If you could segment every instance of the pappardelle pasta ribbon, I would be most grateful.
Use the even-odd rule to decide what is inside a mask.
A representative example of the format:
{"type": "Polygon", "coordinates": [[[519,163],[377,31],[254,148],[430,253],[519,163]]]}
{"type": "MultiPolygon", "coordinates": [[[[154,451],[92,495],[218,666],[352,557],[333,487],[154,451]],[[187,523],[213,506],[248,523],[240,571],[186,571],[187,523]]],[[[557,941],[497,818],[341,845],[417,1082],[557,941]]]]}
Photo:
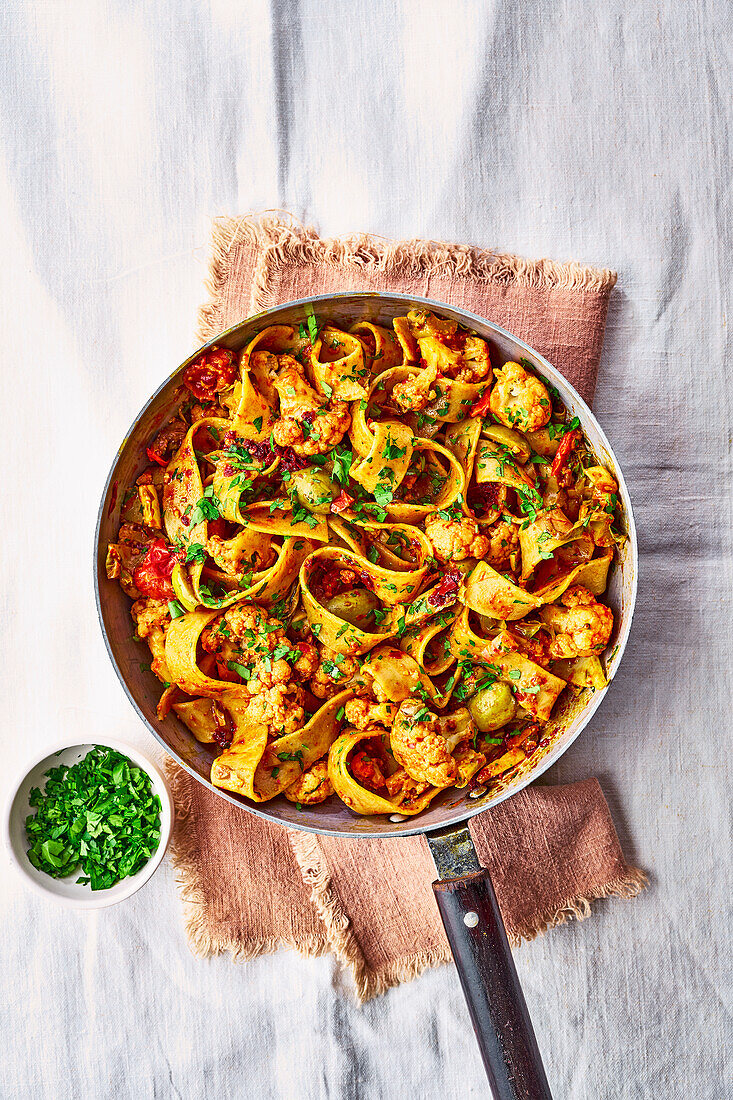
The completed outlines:
{"type": "Polygon", "coordinates": [[[212,754],[212,783],[258,803],[282,795],[302,807],[336,797],[355,813],[414,816],[449,788],[487,787],[548,745],[559,697],[604,688],[603,654],[613,634],[613,612],[600,601],[622,532],[616,481],[591,453],[576,421],[529,361],[502,363],[484,338],[437,314],[417,308],[389,322],[369,317],[343,328],[307,309],[299,323],[264,326],[239,355],[223,347],[209,348],[185,369],[177,412],[149,444],[147,465],[126,497],[118,540],[109,546],[108,573],[130,594],[137,633],[151,647],[153,672],[165,684],[158,715],[173,713],[212,754]]]}

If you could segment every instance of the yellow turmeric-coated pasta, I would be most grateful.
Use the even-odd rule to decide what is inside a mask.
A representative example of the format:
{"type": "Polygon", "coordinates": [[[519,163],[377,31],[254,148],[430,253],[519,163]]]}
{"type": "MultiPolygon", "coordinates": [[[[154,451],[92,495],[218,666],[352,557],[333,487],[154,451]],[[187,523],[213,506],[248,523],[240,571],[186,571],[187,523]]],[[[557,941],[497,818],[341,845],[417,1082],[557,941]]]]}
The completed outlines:
{"type": "Polygon", "coordinates": [[[178,411],[147,446],[150,462],[128,496],[117,541],[109,546],[107,572],[130,595],[137,634],[151,647],[153,672],[164,684],[158,716],[173,712],[212,753],[212,783],[258,803],[284,794],[307,805],[338,798],[354,813],[417,815],[444,789],[490,784],[533,756],[562,693],[603,689],[606,683],[602,659],[613,630],[613,613],[601,600],[620,534],[616,481],[592,456],[576,421],[528,361],[501,363],[487,341],[448,319],[418,308],[386,325],[365,319],[347,330],[305,314],[300,324],[263,327],[240,354],[213,346],[184,371],[178,411]]]}

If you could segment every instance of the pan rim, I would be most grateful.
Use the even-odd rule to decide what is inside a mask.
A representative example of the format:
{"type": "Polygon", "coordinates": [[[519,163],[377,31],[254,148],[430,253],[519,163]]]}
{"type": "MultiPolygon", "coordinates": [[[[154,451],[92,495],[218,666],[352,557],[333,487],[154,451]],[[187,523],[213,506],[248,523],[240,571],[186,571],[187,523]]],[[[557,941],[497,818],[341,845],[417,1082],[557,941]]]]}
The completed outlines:
{"type": "Polygon", "coordinates": [[[93,569],[95,601],[98,619],[108,656],[127,697],[150,733],[172,759],[202,785],[231,804],[264,820],[305,833],[353,839],[396,838],[419,835],[467,823],[473,817],[499,804],[523,790],[542,776],[570,747],[585,729],[603,701],[619,668],[628,641],[636,603],[638,586],[638,547],[635,521],[630,496],[623,473],[604,431],[588,405],[562,373],[530,345],[507,329],[472,312],[438,300],[394,292],[345,291],[312,296],[281,303],[255,314],[220,332],[199,347],[162,381],[134,418],[115,453],[103,488],[94,532],[93,569]],[[360,297],[367,301],[391,300],[423,305],[450,312],[495,332],[511,341],[542,365],[552,379],[557,375],[583,413],[592,423],[612,461],[623,502],[631,553],[631,587],[624,621],[615,649],[616,668],[606,687],[594,693],[583,709],[576,730],[537,764],[517,785],[490,798],[477,798],[475,807],[462,807],[456,815],[439,822],[422,824],[396,830],[388,829],[347,831],[283,821],[255,804],[250,804],[215,786],[182,758],[163,738],[146,716],[127,684],[112,649],[103,617],[99,573],[100,536],[108,494],[120,456],[132,432],[166,386],[202,353],[222,340],[283,310],[360,297]]]}

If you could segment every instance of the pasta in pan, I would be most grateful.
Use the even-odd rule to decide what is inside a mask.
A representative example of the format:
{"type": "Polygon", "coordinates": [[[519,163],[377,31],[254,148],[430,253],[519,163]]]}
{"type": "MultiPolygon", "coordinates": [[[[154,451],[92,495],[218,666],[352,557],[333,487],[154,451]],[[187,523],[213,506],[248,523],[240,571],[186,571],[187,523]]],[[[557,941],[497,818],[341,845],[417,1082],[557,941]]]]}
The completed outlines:
{"type": "Polygon", "coordinates": [[[239,356],[222,347],[210,347],[185,369],[178,410],[147,447],[149,464],[126,495],[118,537],[108,548],[107,571],[133,599],[131,615],[152,653],[151,671],[164,683],[157,715],[175,713],[199,741],[213,746],[212,783],[260,803],[281,794],[301,806],[339,797],[354,813],[416,815],[446,788],[485,787],[547,744],[548,724],[561,693],[605,686],[602,656],[613,631],[613,613],[601,600],[620,534],[616,481],[589,452],[578,422],[528,361],[500,363],[487,340],[429,311],[415,309],[386,327],[365,320],[345,332],[308,314],[300,324],[264,327],[239,356]]]}

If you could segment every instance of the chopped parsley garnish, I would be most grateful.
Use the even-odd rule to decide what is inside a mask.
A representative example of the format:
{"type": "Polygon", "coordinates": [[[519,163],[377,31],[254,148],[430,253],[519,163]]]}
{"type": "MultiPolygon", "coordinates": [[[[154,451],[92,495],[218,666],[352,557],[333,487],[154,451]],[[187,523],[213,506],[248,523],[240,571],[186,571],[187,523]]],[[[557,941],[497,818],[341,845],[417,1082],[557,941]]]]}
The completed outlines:
{"type": "Polygon", "coordinates": [[[79,884],[90,884],[93,891],[105,889],[140,870],[157,849],[160,841],[160,799],[154,792],[150,777],[127,757],[111,748],[96,745],[80,762],[72,766],[62,765],[47,772],[45,789],[32,788],[29,801],[36,812],[26,819],[26,835],[31,845],[27,853],[32,866],[55,878],[65,878],[80,869],[83,875],[75,881],[79,884]]]}
{"type": "Polygon", "coordinates": [[[344,447],[340,447],[332,452],[333,462],[333,475],[342,485],[346,485],[349,479],[350,471],[353,459],[353,454],[351,450],[344,447]]]}
{"type": "Polygon", "coordinates": [[[191,524],[197,525],[208,520],[213,520],[220,517],[220,512],[221,504],[218,498],[214,493],[213,486],[208,486],[204,491],[204,495],[197,503],[190,514],[191,524]]]}
{"type": "Polygon", "coordinates": [[[393,491],[389,486],[377,485],[374,490],[373,494],[376,504],[382,508],[392,502],[393,498],[393,491]]]}
{"type": "Polygon", "coordinates": [[[278,759],[282,761],[297,761],[299,764],[302,771],[304,766],[303,759],[303,749],[299,749],[294,752],[283,751],[276,754],[278,759]]]}
{"type": "Polygon", "coordinates": [[[251,669],[235,661],[227,661],[227,667],[229,670],[234,672],[246,681],[250,679],[251,675],[251,669]]]}

